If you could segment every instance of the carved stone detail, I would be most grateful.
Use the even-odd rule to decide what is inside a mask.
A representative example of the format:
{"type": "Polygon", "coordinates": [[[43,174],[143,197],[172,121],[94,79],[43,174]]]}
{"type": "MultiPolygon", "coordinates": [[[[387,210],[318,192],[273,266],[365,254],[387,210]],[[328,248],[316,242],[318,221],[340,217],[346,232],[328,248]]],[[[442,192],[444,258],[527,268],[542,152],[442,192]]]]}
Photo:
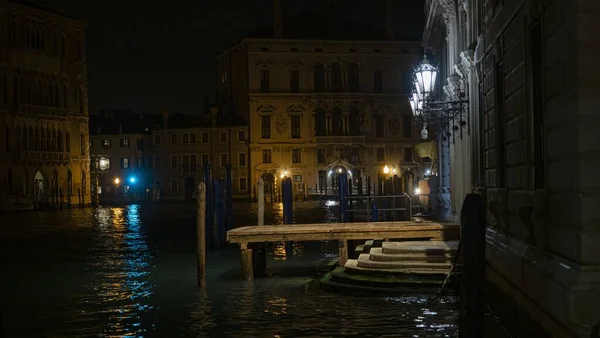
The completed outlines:
{"type": "Polygon", "coordinates": [[[281,114],[275,117],[275,128],[278,134],[282,135],[283,134],[286,132],[288,123],[287,122],[288,118],[282,114],[281,114]]]}
{"type": "Polygon", "coordinates": [[[395,135],[398,131],[400,126],[400,122],[397,115],[393,115],[388,121],[388,128],[391,134],[395,135]]]}

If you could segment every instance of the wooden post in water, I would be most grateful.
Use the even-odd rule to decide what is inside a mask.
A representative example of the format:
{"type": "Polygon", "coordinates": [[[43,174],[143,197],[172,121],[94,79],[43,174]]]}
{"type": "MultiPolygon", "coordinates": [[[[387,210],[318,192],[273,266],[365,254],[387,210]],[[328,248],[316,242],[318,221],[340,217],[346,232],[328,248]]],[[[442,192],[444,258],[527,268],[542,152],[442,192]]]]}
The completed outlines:
{"type": "Polygon", "coordinates": [[[205,224],[206,220],[206,186],[204,182],[198,184],[197,195],[197,285],[203,287],[205,286],[206,261],[205,262],[206,252],[206,228],[205,224]]]}
{"type": "Polygon", "coordinates": [[[240,245],[241,259],[241,263],[242,275],[243,279],[248,281],[253,280],[254,275],[253,270],[253,250],[247,246],[249,245],[244,243],[240,245]]]}
{"type": "Polygon", "coordinates": [[[339,263],[340,267],[344,267],[346,263],[348,260],[348,247],[347,240],[343,239],[345,240],[340,240],[338,241],[339,251],[339,263]]]}
{"type": "MultiPolygon", "coordinates": [[[[261,275],[266,272],[267,259],[266,250],[266,244],[262,243],[256,243],[255,246],[256,251],[254,254],[254,265],[257,271],[256,272],[261,275]]],[[[264,215],[265,203],[264,186],[264,182],[263,177],[259,178],[257,183],[258,205],[257,226],[264,226],[264,215]]]]}
{"type": "Polygon", "coordinates": [[[461,211],[461,241],[463,262],[461,274],[460,295],[459,338],[477,338],[482,337],[484,317],[484,298],[485,270],[486,265],[485,254],[486,238],[485,240],[486,222],[485,203],[481,194],[471,193],[465,197],[461,211]]]}

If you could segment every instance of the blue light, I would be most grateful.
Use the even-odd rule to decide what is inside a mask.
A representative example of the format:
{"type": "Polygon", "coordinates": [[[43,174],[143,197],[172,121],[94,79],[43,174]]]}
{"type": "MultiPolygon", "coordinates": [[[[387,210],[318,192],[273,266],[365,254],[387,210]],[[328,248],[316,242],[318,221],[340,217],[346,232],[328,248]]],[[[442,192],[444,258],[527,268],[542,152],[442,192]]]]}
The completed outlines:
{"type": "Polygon", "coordinates": [[[136,179],[135,177],[130,177],[129,181],[131,182],[129,183],[135,183],[136,179]]]}

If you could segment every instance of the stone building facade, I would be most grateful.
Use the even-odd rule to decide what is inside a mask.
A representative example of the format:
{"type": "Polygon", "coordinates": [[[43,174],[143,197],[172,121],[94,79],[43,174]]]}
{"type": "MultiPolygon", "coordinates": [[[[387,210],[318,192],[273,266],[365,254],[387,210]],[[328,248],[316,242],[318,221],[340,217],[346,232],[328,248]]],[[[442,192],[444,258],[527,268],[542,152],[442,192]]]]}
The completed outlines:
{"type": "Polygon", "coordinates": [[[48,204],[62,199],[65,203],[78,203],[80,193],[84,203],[90,203],[89,149],[87,99],[87,82],[84,37],[85,23],[68,17],[12,1],[0,1],[0,121],[3,135],[0,140],[0,210],[34,204],[48,204]]]}
{"type": "Polygon", "coordinates": [[[248,129],[247,124],[241,118],[224,116],[218,109],[214,108],[204,116],[193,116],[164,112],[160,115],[138,114],[120,114],[106,118],[93,116],[91,125],[92,153],[92,180],[98,184],[99,201],[180,200],[189,200],[195,195],[198,183],[204,179],[205,168],[210,165],[211,177],[226,179],[228,165],[232,168],[232,195],[236,198],[248,198],[250,194],[248,180],[248,145],[247,141],[248,129]]]}
{"type": "MultiPolygon", "coordinates": [[[[323,12],[302,14],[298,18],[282,19],[279,1],[275,1],[275,24],[253,33],[220,55],[217,60],[219,103],[229,111],[244,117],[249,123],[249,148],[250,184],[254,189],[259,178],[265,178],[267,194],[278,195],[278,186],[282,177],[290,176],[297,196],[333,194],[337,183],[337,173],[344,172],[351,174],[353,192],[378,193],[383,169],[386,164],[395,173],[410,179],[408,191],[412,191],[418,177],[423,177],[422,161],[413,149],[420,139],[406,97],[410,84],[411,67],[419,58],[421,51],[418,41],[399,41],[396,37],[388,14],[387,32],[378,32],[369,27],[361,27],[340,21],[339,15],[330,15],[327,7],[323,12]],[[331,24],[326,28],[320,27],[323,22],[331,24]]],[[[391,1],[388,1],[388,13],[391,13],[391,1]]]]}
{"type": "Polygon", "coordinates": [[[448,94],[457,86],[468,92],[471,135],[449,146],[453,211],[458,214],[465,194],[478,185],[488,204],[490,225],[487,230],[487,274],[490,288],[502,296],[502,304],[510,304],[507,312],[522,318],[530,317],[553,337],[590,337],[593,328],[600,320],[600,207],[600,181],[598,174],[600,150],[597,134],[600,127],[598,100],[600,68],[595,60],[600,50],[600,45],[594,29],[600,21],[600,2],[593,0],[427,0],[428,22],[424,36],[424,46],[437,56],[450,79],[445,83],[448,94]]]}

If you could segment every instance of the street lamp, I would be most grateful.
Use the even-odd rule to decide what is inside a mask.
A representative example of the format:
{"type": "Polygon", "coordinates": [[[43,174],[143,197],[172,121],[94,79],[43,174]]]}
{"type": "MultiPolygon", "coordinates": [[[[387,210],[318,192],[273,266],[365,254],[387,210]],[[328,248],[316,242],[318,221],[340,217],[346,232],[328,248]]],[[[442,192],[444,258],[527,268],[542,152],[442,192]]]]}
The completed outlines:
{"type": "Polygon", "coordinates": [[[426,140],[429,136],[428,125],[437,125],[443,132],[442,136],[445,138],[452,136],[453,138],[458,131],[462,140],[463,128],[467,126],[468,112],[466,108],[468,101],[464,99],[466,95],[460,88],[460,77],[457,75],[451,75],[448,80],[455,93],[449,93],[452,97],[446,101],[435,101],[435,94],[436,82],[438,74],[438,68],[430,64],[426,56],[425,56],[421,63],[415,68],[414,72],[413,91],[408,100],[412,111],[416,121],[422,125],[421,137],[426,140]]]}
{"type": "Polygon", "coordinates": [[[120,179],[119,178],[115,178],[114,182],[117,186],[120,182],[120,179]]]}
{"type": "Polygon", "coordinates": [[[384,174],[389,174],[390,170],[388,166],[386,164],[383,169],[384,174]]]}

